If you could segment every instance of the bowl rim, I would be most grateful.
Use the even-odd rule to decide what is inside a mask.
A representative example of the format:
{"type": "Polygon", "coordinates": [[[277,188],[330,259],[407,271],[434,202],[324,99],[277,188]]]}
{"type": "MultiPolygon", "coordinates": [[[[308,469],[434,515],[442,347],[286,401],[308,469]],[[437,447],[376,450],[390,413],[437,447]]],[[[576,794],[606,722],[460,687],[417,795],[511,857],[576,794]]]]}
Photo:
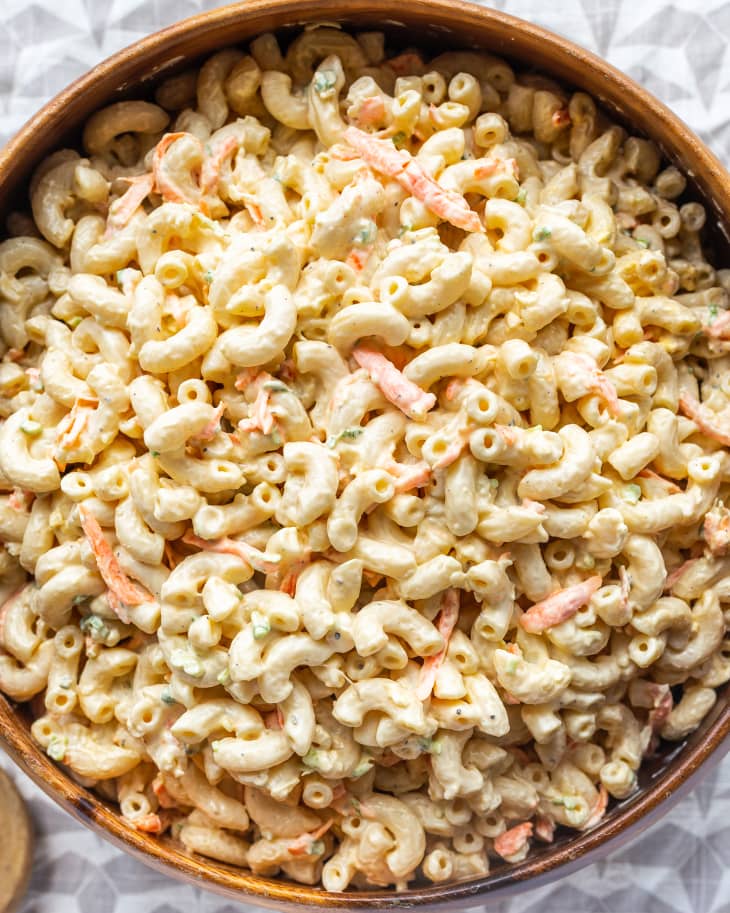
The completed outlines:
{"type": "MultiPolygon", "coordinates": [[[[454,909],[471,905],[477,900],[495,900],[543,885],[558,869],[560,877],[589,863],[607,842],[614,850],[653,823],[721,759],[730,746],[730,704],[725,693],[701,739],[679,751],[655,782],[625,802],[623,807],[588,832],[581,832],[546,856],[529,857],[521,863],[470,882],[453,882],[403,891],[385,890],[362,892],[325,893],[323,889],[252,875],[198,856],[192,856],[131,829],[99,799],[54,765],[32,740],[9,699],[0,694],[0,745],[46,794],[85,825],[152,868],[197,884],[228,897],[291,911],[329,906],[341,909],[381,908],[400,905],[434,908],[448,902],[454,909]]],[[[30,118],[0,151],[0,203],[9,196],[41,152],[58,145],[48,139],[75,109],[83,110],[83,96],[96,85],[104,84],[106,104],[116,87],[143,85],[167,64],[151,68],[142,78],[136,74],[140,61],[172,55],[195,34],[224,36],[226,27],[245,18],[287,19],[273,24],[274,28],[316,21],[350,21],[360,15],[396,24],[391,0],[300,0],[242,0],[182,20],[145,37],[109,57],[71,83],[30,118]]],[[[648,105],[655,123],[652,138],[693,177],[704,199],[715,211],[720,229],[728,236],[722,217],[730,211],[730,176],[717,158],[677,116],[634,81],[601,58],[549,30],[513,16],[464,0],[415,0],[403,6],[403,19],[411,20],[437,14],[464,32],[470,23],[483,29],[518,30],[554,55],[551,72],[559,72],[563,58],[572,57],[586,65],[586,81],[597,84],[588,90],[604,104],[638,118],[648,105]],[[608,99],[601,92],[601,85],[611,88],[608,99]]],[[[498,51],[511,60],[508,48],[498,51]]]]}

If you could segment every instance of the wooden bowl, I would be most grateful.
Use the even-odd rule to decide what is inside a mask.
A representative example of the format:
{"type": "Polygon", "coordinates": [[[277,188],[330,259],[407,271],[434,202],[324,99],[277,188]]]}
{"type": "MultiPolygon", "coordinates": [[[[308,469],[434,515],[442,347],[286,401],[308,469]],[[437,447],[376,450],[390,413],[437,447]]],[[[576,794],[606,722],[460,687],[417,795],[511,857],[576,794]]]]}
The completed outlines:
{"type": "MultiPolygon", "coordinates": [[[[338,21],[349,27],[385,29],[393,42],[435,48],[480,47],[592,94],[633,132],[641,131],[658,143],[669,158],[691,177],[693,194],[708,204],[715,259],[729,251],[724,214],[730,214],[730,178],[717,159],[674,114],[630,79],[600,59],[562,38],[529,23],[458,0],[349,0],[248,0],[193,17],[147,38],[103,62],[48,103],[0,153],[0,217],[25,196],[29,173],[44,156],[65,143],[78,144],[80,126],[93,111],[117,99],[149,93],[157,77],[225,46],[240,42],[267,30],[287,31],[310,21],[338,21]]],[[[0,697],[0,732],[12,757],[51,798],[88,826],[152,867],[235,899],[290,910],[303,907],[380,908],[396,905],[457,908],[511,895],[566,874],[625,842],[659,818],[730,746],[730,684],[721,689],[718,702],[699,729],[682,744],[662,745],[659,755],[642,766],[639,791],[613,806],[598,825],[586,833],[558,832],[554,844],[535,850],[523,864],[495,866],[490,876],[463,883],[415,887],[406,891],[380,890],[326,894],[320,889],[254,876],[230,866],[187,854],[171,841],[155,839],[127,827],[111,806],[76,784],[31,741],[27,711],[0,697]]]]}

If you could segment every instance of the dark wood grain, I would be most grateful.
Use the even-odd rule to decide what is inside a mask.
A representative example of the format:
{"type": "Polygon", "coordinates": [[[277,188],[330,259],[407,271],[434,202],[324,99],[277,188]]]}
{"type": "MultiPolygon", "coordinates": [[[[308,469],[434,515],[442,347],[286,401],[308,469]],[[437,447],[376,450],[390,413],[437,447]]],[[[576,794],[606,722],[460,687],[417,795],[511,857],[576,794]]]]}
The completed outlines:
{"type": "MultiPolygon", "coordinates": [[[[393,43],[437,47],[481,47],[595,95],[625,125],[654,139],[668,157],[692,176],[694,188],[714,213],[715,257],[725,266],[729,258],[727,220],[730,213],[730,178],[718,160],[675,115],[626,76],[590,53],[543,29],[485,8],[452,0],[346,0],[250,0],[190,18],[127,48],[83,76],[43,108],[0,153],[0,217],[25,197],[29,173],[46,154],[78,137],[80,126],[93,111],[121,97],[148,95],[156,77],[215,50],[268,30],[288,31],[300,24],[316,20],[338,21],[359,28],[384,27],[393,43]]],[[[340,909],[449,906],[452,910],[511,895],[565,874],[627,841],[653,822],[730,748],[730,693],[726,685],[710,715],[684,745],[662,745],[657,756],[642,767],[639,792],[615,806],[595,828],[586,833],[559,833],[555,843],[537,851],[521,864],[497,866],[488,877],[465,883],[418,887],[398,892],[380,890],[327,895],[319,889],[253,876],[228,865],[189,855],[169,840],[159,840],[127,828],[110,805],[76,784],[31,741],[25,710],[0,697],[0,730],[10,754],[44,791],[79,820],[152,867],[237,899],[282,909],[334,907],[340,909]]]]}

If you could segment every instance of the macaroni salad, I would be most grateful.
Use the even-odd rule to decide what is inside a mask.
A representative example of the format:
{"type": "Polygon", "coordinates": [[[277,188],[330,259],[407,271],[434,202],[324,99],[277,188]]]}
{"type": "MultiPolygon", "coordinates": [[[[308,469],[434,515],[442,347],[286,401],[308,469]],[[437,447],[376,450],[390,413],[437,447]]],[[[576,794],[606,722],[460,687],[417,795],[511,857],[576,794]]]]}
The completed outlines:
{"type": "Polygon", "coordinates": [[[76,780],[115,802],[131,828],[176,839],[190,852],[331,890],[476,878],[495,861],[517,862],[558,827],[587,829],[637,787],[637,771],[660,739],[681,741],[701,723],[730,674],[730,512],[723,501],[730,490],[730,271],[713,269],[702,250],[704,208],[684,199],[685,179],[649,142],[611,123],[590,98],[477,51],[388,53],[382,33],[350,34],[328,25],[303,30],[284,51],[270,33],[165,80],[152,101],[120,101],[92,115],[83,131],[83,153],[64,148],[42,161],[30,184],[31,215],[13,213],[0,249],[0,524],[2,583],[0,688],[15,701],[32,701],[34,740],[76,780]]]}

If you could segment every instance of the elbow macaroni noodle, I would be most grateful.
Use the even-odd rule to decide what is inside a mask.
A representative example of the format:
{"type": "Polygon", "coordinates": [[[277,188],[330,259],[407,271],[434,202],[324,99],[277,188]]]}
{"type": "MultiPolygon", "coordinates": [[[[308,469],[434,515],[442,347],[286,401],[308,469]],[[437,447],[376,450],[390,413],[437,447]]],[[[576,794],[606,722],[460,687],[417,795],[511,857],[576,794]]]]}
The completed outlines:
{"type": "Polygon", "coordinates": [[[29,192],[37,233],[0,242],[0,528],[4,602],[0,632],[0,688],[15,701],[41,696],[32,736],[70,774],[115,796],[128,825],[151,834],[169,832],[190,852],[332,890],[475,878],[488,872],[492,860],[523,860],[533,839],[551,841],[555,827],[589,828],[602,818],[609,800],[632,794],[643,758],[663,739],[681,740],[701,723],[729,675],[730,490],[730,274],[705,262],[702,246],[703,206],[681,200],[686,181],[649,143],[607,123],[588,96],[514,70],[486,52],[447,52],[428,62],[416,50],[389,55],[382,35],[321,26],[302,31],[285,50],[268,34],[162,83],[152,101],[120,101],[89,118],[82,153],[62,149],[38,167],[29,192]]]}

